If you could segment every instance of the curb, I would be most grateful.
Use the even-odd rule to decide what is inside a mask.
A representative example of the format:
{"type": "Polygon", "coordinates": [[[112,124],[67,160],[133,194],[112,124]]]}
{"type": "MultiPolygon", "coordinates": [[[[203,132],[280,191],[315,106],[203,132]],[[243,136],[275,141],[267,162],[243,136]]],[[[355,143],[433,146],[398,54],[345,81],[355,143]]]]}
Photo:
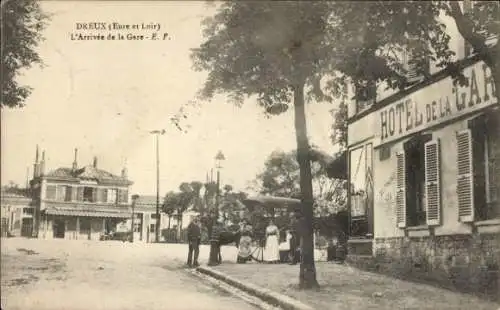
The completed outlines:
{"type": "Polygon", "coordinates": [[[299,301],[292,298],[275,292],[267,289],[262,288],[250,283],[245,283],[230,277],[220,272],[208,267],[200,266],[196,270],[201,273],[222,281],[226,283],[250,294],[268,303],[279,307],[285,310],[313,310],[315,309],[299,301]]]}

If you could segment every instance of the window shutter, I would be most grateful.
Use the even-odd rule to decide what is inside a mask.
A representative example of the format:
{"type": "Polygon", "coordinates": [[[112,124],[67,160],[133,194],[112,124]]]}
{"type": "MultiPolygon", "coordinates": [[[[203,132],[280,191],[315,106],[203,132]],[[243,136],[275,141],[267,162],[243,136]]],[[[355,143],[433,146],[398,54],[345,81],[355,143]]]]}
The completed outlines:
{"type": "Polygon", "coordinates": [[[398,227],[402,228],[406,227],[406,172],[405,153],[401,152],[396,154],[397,164],[396,190],[396,214],[398,227]]]}
{"type": "Polygon", "coordinates": [[[57,198],[56,200],[60,201],[64,201],[65,199],[66,191],[65,193],[66,187],[62,185],[57,185],[56,194],[57,198]]]}
{"type": "Polygon", "coordinates": [[[47,185],[46,188],[46,193],[45,198],[49,200],[54,200],[56,199],[57,189],[55,185],[47,185]]]}
{"type": "Polygon", "coordinates": [[[441,220],[441,215],[440,168],[440,144],[438,139],[430,141],[425,144],[425,185],[426,209],[427,225],[431,226],[434,225],[439,225],[441,220]]]}
{"type": "Polygon", "coordinates": [[[84,199],[84,187],[78,187],[78,191],[77,198],[78,201],[83,201],[84,199]]]}
{"type": "Polygon", "coordinates": [[[474,219],[474,213],[473,172],[472,149],[472,145],[471,130],[467,129],[457,133],[457,165],[458,169],[457,182],[457,190],[458,206],[459,220],[463,222],[472,222],[474,219]]]}

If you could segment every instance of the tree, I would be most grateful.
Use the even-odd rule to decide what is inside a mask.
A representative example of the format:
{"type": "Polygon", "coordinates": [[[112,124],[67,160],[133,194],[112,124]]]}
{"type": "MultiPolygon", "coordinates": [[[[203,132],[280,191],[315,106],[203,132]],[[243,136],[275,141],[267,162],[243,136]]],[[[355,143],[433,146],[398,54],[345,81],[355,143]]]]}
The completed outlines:
{"type": "Polygon", "coordinates": [[[222,202],[220,210],[224,218],[225,222],[229,221],[234,224],[239,222],[241,219],[240,215],[240,211],[244,211],[245,207],[241,202],[243,200],[247,198],[247,194],[241,191],[237,192],[233,192],[233,187],[230,185],[226,185],[223,187],[224,191],[222,195],[222,202]]]}
{"type": "MultiPolygon", "coordinates": [[[[268,158],[264,164],[265,168],[257,177],[257,182],[260,186],[260,194],[269,194],[274,196],[295,198],[300,197],[299,184],[299,166],[297,160],[296,151],[287,152],[279,151],[274,151],[268,158]]],[[[325,159],[322,155],[327,156],[314,148],[311,148],[310,152],[312,180],[313,186],[314,208],[314,213],[319,216],[323,216],[335,213],[345,208],[346,198],[347,191],[344,187],[345,180],[335,179],[327,177],[326,167],[330,159],[325,159]]]]}
{"type": "Polygon", "coordinates": [[[196,70],[210,72],[200,94],[204,98],[211,98],[218,93],[227,93],[235,103],[242,104],[246,97],[255,96],[260,105],[264,106],[271,115],[285,111],[288,105],[293,100],[297,146],[297,156],[300,169],[300,188],[304,220],[303,255],[299,278],[301,288],[309,288],[318,287],[314,259],[313,243],[312,208],[313,202],[311,169],[308,154],[309,145],[304,107],[306,99],[315,99],[319,101],[325,99],[321,89],[321,78],[333,72],[334,63],[332,55],[336,48],[335,42],[328,39],[328,27],[332,3],[328,2],[225,2],[220,5],[215,15],[204,21],[204,34],[205,40],[200,47],[193,50],[192,56],[196,70]]]}
{"type": "MultiPolygon", "coordinates": [[[[492,36],[498,38],[500,34],[500,4],[495,1],[474,1],[474,5],[467,11],[461,8],[458,1],[422,1],[418,2],[382,1],[370,2],[338,2],[332,9],[332,19],[331,35],[340,46],[335,50],[338,63],[336,69],[350,79],[356,89],[355,99],[365,99],[367,86],[372,82],[385,82],[390,89],[405,89],[413,83],[407,78],[409,68],[404,66],[403,55],[411,55],[409,64],[416,74],[426,77],[429,60],[436,62],[437,66],[447,70],[457,83],[463,86],[468,85],[468,81],[463,75],[459,60],[453,60],[454,52],[450,45],[450,36],[442,18],[443,14],[452,18],[462,36],[475,52],[477,59],[484,61],[490,67],[495,84],[496,97],[499,98],[500,71],[498,67],[499,51],[498,40],[491,40],[492,36]]],[[[337,142],[346,130],[346,113],[342,108],[334,112],[335,116],[333,142],[337,142]]],[[[464,6],[470,5],[471,1],[463,1],[464,6]]]]}
{"type": "Polygon", "coordinates": [[[166,194],[162,207],[162,211],[168,215],[169,219],[168,225],[168,229],[170,229],[170,225],[171,219],[176,209],[178,204],[178,200],[176,194],[171,191],[166,194]]]}
{"type": "Polygon", "coordinates": [[[1,5],[1,26],[2,38],[1,42],[2,64],[2,92],[1,107],[24,107],[25,101],[31,93],[32,89],[27,86],[22,86],[18,84],[17,79],[22,73],[22,69],[28,69],[34,64],[43,65],[42,61],[36,49],[39,43],[43,38],[41,34],[49,18],[47,14],[43,13],[37,0],[17,0],[15,1],[3,1],[1,5]]]}

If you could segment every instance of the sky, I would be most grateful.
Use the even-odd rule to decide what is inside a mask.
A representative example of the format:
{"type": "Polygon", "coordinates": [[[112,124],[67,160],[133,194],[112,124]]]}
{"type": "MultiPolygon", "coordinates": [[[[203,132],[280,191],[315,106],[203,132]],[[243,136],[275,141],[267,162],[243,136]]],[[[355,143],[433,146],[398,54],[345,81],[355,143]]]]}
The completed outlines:
{"type": "MultiPolygon", "coordinates": [[[[214,10],[202,2],[188,1],[141,2],[131,1],[42,1],[42,9],[53,16],[44,33],[45,40],[37,48],[45,64],[44,68],[32,67],[18,81],[33,87],[33,92],[22,109],[1,109],[1,184],[13,181],[24,186],[27,176],[27,168],[32,176],[36,145],[46,154],[46,172],[61,167],[70,167],[73,161],[74,149],[78,148],[78,166],[90,165],[97,156],[99,168],[118,175],[126,165],[129,177],[134,183],[130,191],[142,195],[156,194],[156,168],[155,137],[148,132],[165,128],[165,134],[159,137],[160,169],[160,194],[177,189],[181,182],[195,180],[204,181],[208,172],[215,166],[214,157],[220,149],[226,157],[221,172],[221,184],[231,184],[236,190],[247,190],[248,185],[262,169],[266,157],[275,149],[287,151],[296,147],[292,107],[283,115],[266,118],[254,100],[247,100],[241,108],[234,106],[222,95],[209,102],[203,102],[195,106],[189,105],[204,82],[207,73],[194,72],[190,58],[190,49],[198,46],[203,41],[201,23],[203,17],[213,14],[214,10]],[[77,30],[77,23],[99,22],[127,24],[160,24],[159,37],[168,32],[168,40],[71,40],[76,33],[90,34],[110,32],[77,30]],[[180,131],[169,121],[182,107],[188,117],[181,122],[185,132],[180,131]]],[[[329,139],[332,117],[328,112],[333,106],[315,103],[307,106],[308,132],[312,143],[327,152],[333,153],[334,149],[329,139]]],[[[122,30],[121,34],[125,36],[129,33],[148,35],[156,31],[122,30]]]]}

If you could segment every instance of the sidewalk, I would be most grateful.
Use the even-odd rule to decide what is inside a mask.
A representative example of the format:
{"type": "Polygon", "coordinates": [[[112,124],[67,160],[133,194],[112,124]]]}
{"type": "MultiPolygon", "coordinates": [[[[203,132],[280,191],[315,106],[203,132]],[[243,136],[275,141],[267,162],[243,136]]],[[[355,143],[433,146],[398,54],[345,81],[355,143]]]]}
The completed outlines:
{"type": "Polygon", "coordinates": [[[385,276],[360,270],[346,265],[339,265],[332,263],[316,262],[317,280],[322,288],[318,291],[304,291],[298,290],[299,265],[291,266],[286,264],[272,265],[251,263],[245,264],[226,263],[225,264],[212,268],[244,283],[250,283],[261,287],[293,298],[318,310],[329,309],[343,310],[372,309],[431,309],[496,310],[500,309],[500,304],[486,301],[473,296],[457,293],[427,285],[414,283],[395,279],[385,276]]]}

